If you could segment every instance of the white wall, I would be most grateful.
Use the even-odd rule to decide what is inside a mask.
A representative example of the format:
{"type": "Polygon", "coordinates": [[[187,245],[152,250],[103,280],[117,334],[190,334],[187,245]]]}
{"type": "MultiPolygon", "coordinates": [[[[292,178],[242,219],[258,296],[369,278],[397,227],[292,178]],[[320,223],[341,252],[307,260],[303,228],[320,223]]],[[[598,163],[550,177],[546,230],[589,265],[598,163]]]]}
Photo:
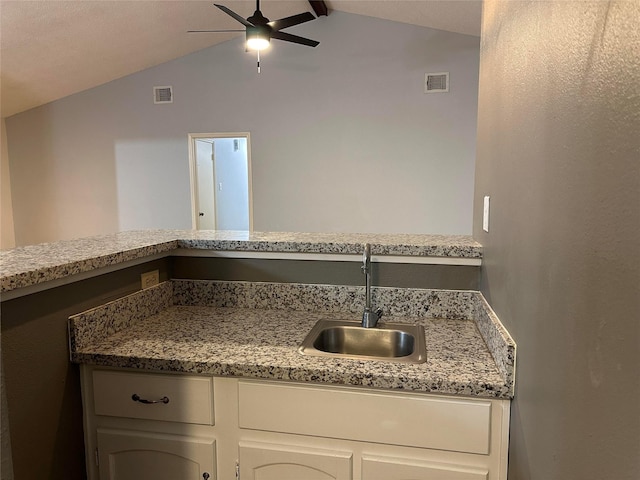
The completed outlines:
{"type": "Polygon", "coordinates": [[[15,247],[15,240],[13,218],[13,211],[11,197],[11,188],[9,162],[5,121],[3,118],[1,124],[1,138],[0,142],[1,156],[1,170],[0,174],[1,186],[1,197],[0,201],[1,209],[0,216],[1,214],[0,249],[9,249],[15,247]]]}
{"type": "Polygon", "coordinates": [[[262,74],[255,74],[255,56],[243,52],[242,39],[233,40],[7,119],[16,237],[18,245],[146,227],[191,228],[187,133],[247,131],[251,132],[254,229],[277,231],[339,231],[471,234],[479,52],[479,38],[338,12],[329,15],[290,30],[322,42],[316,49],[276,41],[262,59],[262,74]],[[449,94],[423,94],[424,73],[450,71],[452,88],[449,94]],[[151,91],[154,85],[173,85],[174,104],[153,105],[151,91]]]}
{"type": "Polygon", "coordinates": [[[246,138],[217,138],[214,143],[215,147],[215,188],[216,223],[218,230],[249,230],[248,185],[248,175],[247,142],[246,138]],[[238,141],[238,150],[234,150],[234,141],[238,141]]]}
{"type": "Polygon", "coordinates": [[[117,201],[118,231],[160,228],[190,228],[192,223],[190,210],[185,214],[184,205],[191,201],[189,191],[189,170],[184,168],[184,160],[183,145],[171,139],[155,138],[151,139],[133,139],[129,140],[119,139],[115,142],[115,182],[117,201]]]}

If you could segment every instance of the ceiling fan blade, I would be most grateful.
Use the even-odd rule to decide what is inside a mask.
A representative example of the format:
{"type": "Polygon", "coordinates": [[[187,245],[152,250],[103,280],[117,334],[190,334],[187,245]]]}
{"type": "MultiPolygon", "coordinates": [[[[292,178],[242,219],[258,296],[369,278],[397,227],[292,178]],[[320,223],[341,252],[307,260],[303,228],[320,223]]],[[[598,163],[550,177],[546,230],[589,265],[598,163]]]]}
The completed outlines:
{"type": "Polygon", "coordinates": [[[298,36],[283,32],[277,31],[273,31],[271,34],[271,38],[290,42],[304,45],[314,47],[316,47],[320,42],[298,36]]]}
{"type": "Polygon", "coordinates": [[[271,26],[274,31],[276,31],[313,20],[316,18],[309,12],[299,14],[295,15],[269,22],[268,25],[271,26]]]}
{"type": "Polygon", "coordinates": [[[215,33],[234,32],[244,32],[247,30],[241,29],[236,29],[234,30],[190,30],[186,32],[189,33],[215,33]]]}
{"type": "Polygon", "coordinates": [[[213,4],[227,14],[235,19],[239,22],[248,27],[254,26],[245,19],[231,10],[225,6],[217,4],[213,4]]]}

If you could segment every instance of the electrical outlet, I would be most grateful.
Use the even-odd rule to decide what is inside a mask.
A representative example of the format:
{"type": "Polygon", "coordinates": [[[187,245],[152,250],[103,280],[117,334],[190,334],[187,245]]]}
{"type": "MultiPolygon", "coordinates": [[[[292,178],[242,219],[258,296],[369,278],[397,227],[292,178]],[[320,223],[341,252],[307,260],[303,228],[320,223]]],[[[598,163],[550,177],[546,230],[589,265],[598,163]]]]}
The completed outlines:
{"type": "Polygon", "coordinates": [[[159,271],[157,270],[152,271],[141,274],[141,288],[144,289],[157,285],[159,282],[159,271]]]}

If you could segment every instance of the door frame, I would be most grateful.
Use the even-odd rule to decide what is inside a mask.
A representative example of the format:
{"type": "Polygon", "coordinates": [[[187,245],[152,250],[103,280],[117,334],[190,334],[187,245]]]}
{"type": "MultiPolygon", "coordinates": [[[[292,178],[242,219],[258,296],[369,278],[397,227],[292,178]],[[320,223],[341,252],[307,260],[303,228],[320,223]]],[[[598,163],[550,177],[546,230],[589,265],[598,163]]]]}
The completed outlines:
{"type": "MultiPolygon", "coordinates": [[[[247,143],[247,164],[248,186],[249,231],[253,231],[253,210],[252,187],[251,150],[250,136],[250,132],[224,132],[222,133],[188,133],[188,139],[189,161],[192,223],[192,229],[197,231],[197,222],[199,207],[198,203],[197,180],[196,141],[203,139],[230,138],[245,138],[247,143]]],[[[214,168],[214,176],[215,174],[215,166],[214,168]]]]}

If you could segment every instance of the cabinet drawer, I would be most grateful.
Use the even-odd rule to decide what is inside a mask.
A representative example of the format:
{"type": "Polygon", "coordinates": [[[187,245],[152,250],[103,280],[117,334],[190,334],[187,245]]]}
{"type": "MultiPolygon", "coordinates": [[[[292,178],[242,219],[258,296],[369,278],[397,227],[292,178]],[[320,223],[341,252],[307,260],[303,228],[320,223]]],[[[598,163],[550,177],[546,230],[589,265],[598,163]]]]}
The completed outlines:
{"type": "Polygon", "coordinates": [[[400,394],[381,392],[362,392],[355,390],[332,387],[299,386],[287,384],[279,385],[256,382],[240,381],[239,386],[239,424],[243,428],[371,442],[481,454],[489,454],[490,436],[491,402],[487,401],[456,399],[449,397],[427,397],[413,393],[400,394]]]}
{"type": "Polygon", "coordinates": [[[362,478],[366,480],[387,480],[411,478],[418,478],[422,480],[487,480],[489,476],[488,468],[462,465],[458,465],[429,461],[418,460],[406,458],[395,458],[367,455],[362,456],[362,478]]]}
{"type": "Polygon", "coordinates": [[[163,375],[95,370],[93,374],[94,404],[95,414],[102,415],[212,425],[214,424],[213,405],[213,378],[181,375],[163,375]],[[158,403],[144,403],[144,401],[150,401],[158,403]],[[133,400],[134,395],[139,399],[133,400]]]}

